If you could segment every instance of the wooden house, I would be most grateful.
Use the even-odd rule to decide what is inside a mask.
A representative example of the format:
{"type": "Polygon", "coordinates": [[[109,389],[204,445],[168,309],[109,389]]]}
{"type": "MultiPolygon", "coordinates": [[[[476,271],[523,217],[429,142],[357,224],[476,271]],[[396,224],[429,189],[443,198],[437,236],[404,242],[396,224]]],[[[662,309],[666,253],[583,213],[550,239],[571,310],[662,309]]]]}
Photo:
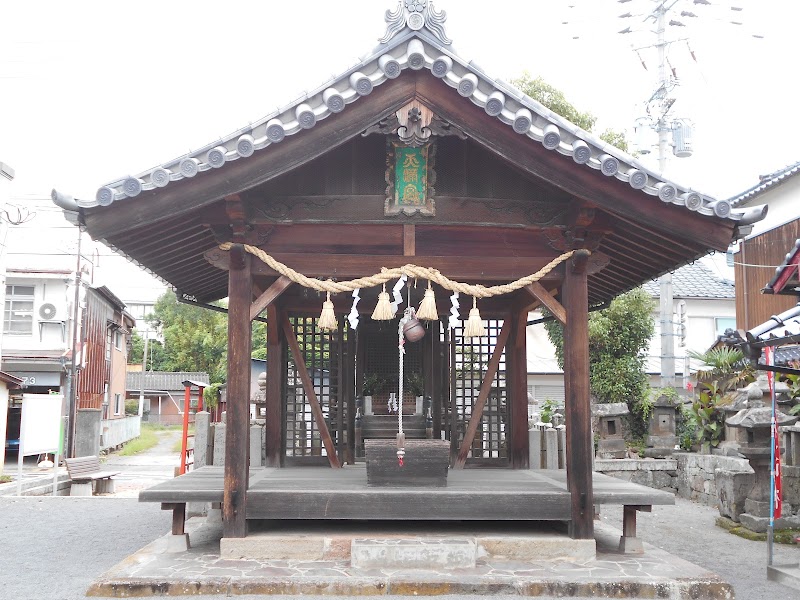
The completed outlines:
{"type": "Polygon", "coordinates": [[[745,208],[755,203],[767,205],[770,210],[765,219],[754,225],[753,230],[739,243],[735,255],[736,307],[736,324],[740,330],[749,330],[755,328],[769,320],[771,316],[782,313],[795,305],[796,299],[792,294],[774,292],[767,284],[775,273],[774,269],[783,263],[795,242],[800,236],[800,164],[797,163],[760,178],[759,183],[730,200],[733,207],[745,208]]]}
{"type": "MultiPolygon", "coordinates": [[[[100,188],[95,198],[80,201],[54,192],[56,204],[77,213],[88,232],[171,283],[185,299],[202,304],[228,296],[229,330],[225,467],[214,501],[222,502],[225,537],[245,537],[248,519],[446,518],[486,519],[568,519],[573,538],[592,538],[596,493],[593,485],[587,318],[590,308],[713,250],[725,250],[743,227],[764,216],[760,208],[741,210],[665,180],[620,151],[575,126],[456,54],[444,29],[444,16],[425,0],[388,11],[386,36],[360,62],[290,105],[201,150],[100,188]],[[416,493],[412,502],[403,490],[382,492],[378,501],[360,488],[358,467],[339,468],[355,460],[355,427],[364,376],[377,374],[385,386],[379,393],[398,393],[402,414],[417,410],[398,389],[407,372],[422,375],[434,437],[449,441],[454,475],[466,466],[496,467],[472,470],[484,482],[471,493],[468,484],[416,493]],[[528,466],[526,324],[528,312],[543,304],[566,326],[565,393],[568,450],[566,481],[531,486],[527,475],[516,477],[525,487],[497,487],[498,472],[522,474],[528,466]],[[268,320],[265,454],[270,476],[248,472],[251,321],[261,314],[268,320]],[[398,349],[398,320],[406,306],[419,307],[431,279],[439,319],[429,322],[423,340],[398,349]],[[398,290],[399,310],[394,321],[370,319],[382,292],[383,269],[393,270],[387,293],[392,293],[401,271],[410,277],[398,290]],[[321,474],[283,488],[269,477],[323,461],[329,468],[324,489],[307,490],[321,474]],[[330,300],[339,324],[321,331],[316,320],[331,288],[330,300]],[[485,336],[466,336],[476,319],[484,323],[485,336]],[[320,453],[307,452],[317,435],[322,445],[320,453]],[[346,282],[363,287],[355,299],[346,282]]],[[[192,493],[174,488],[147,496],[177,509],[192,493]]]]}

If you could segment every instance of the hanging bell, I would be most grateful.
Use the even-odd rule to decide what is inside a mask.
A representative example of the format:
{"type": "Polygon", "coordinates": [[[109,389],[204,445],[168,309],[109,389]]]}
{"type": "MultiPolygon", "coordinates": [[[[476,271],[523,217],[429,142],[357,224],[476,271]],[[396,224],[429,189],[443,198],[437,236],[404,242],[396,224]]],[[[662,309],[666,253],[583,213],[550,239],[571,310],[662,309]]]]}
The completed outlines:
{"type": "Polygon", "coordinates": [[[419,319],[413,316],[403,325],[403,333],[405,338],[410,342],[416,342],[422,339],[425,334],[425,328],[419,319]]]}

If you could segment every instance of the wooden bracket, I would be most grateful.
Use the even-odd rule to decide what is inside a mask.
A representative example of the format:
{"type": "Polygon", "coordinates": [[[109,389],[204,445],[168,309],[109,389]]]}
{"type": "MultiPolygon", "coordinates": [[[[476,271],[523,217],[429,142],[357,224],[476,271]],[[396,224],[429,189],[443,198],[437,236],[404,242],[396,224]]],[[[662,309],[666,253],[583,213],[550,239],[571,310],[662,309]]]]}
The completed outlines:
{"type": "Polygon", "coordinates": [[[404,256],[416,256],[416,239],[415,224],[403,224],[403,234],[404,256]]]}
{"type": "Polygon", "coordinates": [[[566,325],[567,316],[564,308],[547,289],[538,282],[535,282],[522,288],[527,292],[549,311],[562,325],[566,325]]]}
{"type": "Polygon", "coordinates": [[[260,294],[258,298],[252,303],[250,310],[250,317],[251,321],[257,317],[289,287],[292,285],[292,281],[286,276],[281,276],[264,292],[260,294]]]}

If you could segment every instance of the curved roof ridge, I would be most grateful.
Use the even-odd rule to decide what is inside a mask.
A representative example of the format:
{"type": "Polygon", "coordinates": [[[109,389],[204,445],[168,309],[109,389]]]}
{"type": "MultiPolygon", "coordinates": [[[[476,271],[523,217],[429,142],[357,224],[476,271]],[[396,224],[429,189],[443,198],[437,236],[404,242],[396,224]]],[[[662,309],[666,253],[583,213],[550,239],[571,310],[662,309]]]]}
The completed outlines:
{"type": "MultiPolygon", "coordinates": [[[[427,70],[469,100],[517,132],[543,144],[548,149],[570,157],[577,163],[599,171],[606,176],[615,178],[646,194],[704,215],[750,223],[759,218],[753,210],[732,210],[731,201],[718,200],[666,179],[641,164],[637,159],[573,124],[506,82],[489,76],[476,63],[465,60],[427,28],[415,30],[406,25],[343,72],[257,121],[198,149],[136,175],[113,181],[100,188],[94,199],[78,201],[81,207],[107,206],[115,201],[138,196],[142,191],[165,187],[174,181],[192,177],[209,170],[223,168],[229,162],[247,158],[291,136],[312,128],[321,120],[345,110],[348,105],[371,93],[375,87],[400,76],[404,70],[427,70]]],[[[421,0],[405,0],[417,6],[426,3],[421,0]]]]}

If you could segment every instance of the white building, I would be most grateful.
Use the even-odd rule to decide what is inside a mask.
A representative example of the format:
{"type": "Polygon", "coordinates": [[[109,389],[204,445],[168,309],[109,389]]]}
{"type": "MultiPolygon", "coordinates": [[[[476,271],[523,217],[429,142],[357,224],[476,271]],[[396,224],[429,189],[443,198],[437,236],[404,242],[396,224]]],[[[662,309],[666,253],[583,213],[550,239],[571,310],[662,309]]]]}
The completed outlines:
{"type": "MultiPolygon", "coordinates": [[[[688,381],[688,376],[693,370],[687,357],[689,351],[705,352],[727,328],[735,328],[735,291],[733,282],[726,280],[701,263],[697,262],[676,270],[672,276],[674,305],[673,332],[675,336],[676,374],[676,385],[683,387],[688,381]],[[685,314],[685,322],[681,323],[680,313],[685,314]]],[[[542,324],[527,327],[528,401],[538,405],[548,398],[562,404],[564,399],[563,373],[558,366],[554,349],[542,324]]],[[[647,352],[646,369],[650,377],[650,385],[657,388],[660,384],[661,362],[661,334],[658,299],[660,291],[658,280],[645,284],[644,288],[653,298],[653,317],[655,324],[655,331],[647,352]]],[[[540,318],[540,314],[531,314],[532,319],[540,318]]]]}

